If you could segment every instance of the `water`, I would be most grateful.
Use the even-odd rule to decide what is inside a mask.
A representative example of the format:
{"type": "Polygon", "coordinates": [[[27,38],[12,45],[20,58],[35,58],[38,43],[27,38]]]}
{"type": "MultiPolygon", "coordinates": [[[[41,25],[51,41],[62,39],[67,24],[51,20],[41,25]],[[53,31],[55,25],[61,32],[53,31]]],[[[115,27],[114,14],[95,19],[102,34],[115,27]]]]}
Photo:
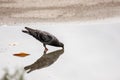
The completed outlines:
{"type": "MultiPolygon", "coordinates": [[[[93,23],[95,22],[87,23],[80,23],[76,22],[70,23],[38,23],[22,24],[11,26],[7,25],[5,26],[1,25],[0,30],[0,59],[0,76],[4,73],[2,69],[7,67],[10,71],[12,73],[14,72],[15,68],[24,68],[24,67],[33,63],[43,55],[44,48],[41,43],[32,37],[28,35],[21,32],[22,29],[26,26],[47,31],[55,35],[60,41],[64,43],[65,47],[64,53],[59,57],[57,61],[48,67],[46,68],[36,70],[30,73],[29,74],[25,73],[25,79],[28,80],[41,80],[39,79],[46,80],[119,80],[120,78],[120,49],[119,50],[120,44],[120,21],[111,21],[111,23],[108,19],[108,21],[99,22],[93,23]],[[13,54],[18,52],[26,52],[30,54],[31,55],[23,58],[13,56],[13,54]],[[12,45],[15,44],[15,46],[12,45]]],[[[61,49],[55,47],[47,46],[49,50],[48,52],[50,52],[61,49]]]]}

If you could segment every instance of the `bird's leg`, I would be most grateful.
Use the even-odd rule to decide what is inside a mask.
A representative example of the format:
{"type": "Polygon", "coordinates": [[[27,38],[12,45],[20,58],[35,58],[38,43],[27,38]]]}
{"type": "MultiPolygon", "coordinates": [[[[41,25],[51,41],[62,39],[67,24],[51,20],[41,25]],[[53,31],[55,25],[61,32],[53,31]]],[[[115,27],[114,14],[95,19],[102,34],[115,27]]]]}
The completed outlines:
{"type": "Polygon", "coordinates": [[[44,48],[45,48],[44,52],[45,54],[48,50],[45,44],[43,44],[44,48]]]}

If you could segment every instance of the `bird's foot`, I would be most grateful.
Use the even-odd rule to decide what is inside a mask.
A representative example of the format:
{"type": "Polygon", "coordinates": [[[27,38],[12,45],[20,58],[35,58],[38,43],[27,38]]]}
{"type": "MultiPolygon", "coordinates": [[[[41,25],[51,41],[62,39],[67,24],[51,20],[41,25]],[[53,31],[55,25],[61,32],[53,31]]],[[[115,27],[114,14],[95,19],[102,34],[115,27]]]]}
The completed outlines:
{"type": "Polygon", "coordinates": [[[45,51],[48,51],[47,47],[46,49],[45,47],[45,51]]]}
{"type": "Polygon", "coordinates": [[[45,48],[44,52],[45,54],[48,50],[49,49],[45,48]]]}

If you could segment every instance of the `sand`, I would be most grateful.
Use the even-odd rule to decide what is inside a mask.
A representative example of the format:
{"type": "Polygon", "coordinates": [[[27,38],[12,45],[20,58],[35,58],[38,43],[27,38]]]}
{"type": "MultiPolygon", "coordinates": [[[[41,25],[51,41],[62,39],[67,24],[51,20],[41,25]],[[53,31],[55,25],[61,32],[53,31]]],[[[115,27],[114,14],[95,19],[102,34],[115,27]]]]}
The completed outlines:
{"type": "Polygon", "coordinates": [[[9,23],[16,23],[33,22],[40,22],[44,21],[46,22],[57,21],[83,21],[103,19],[115,17],[119,17],[120,15],[120,0],[36,0],[38,1],[34,0],[1,0],[0,3],[0,24],[9,23]]]}

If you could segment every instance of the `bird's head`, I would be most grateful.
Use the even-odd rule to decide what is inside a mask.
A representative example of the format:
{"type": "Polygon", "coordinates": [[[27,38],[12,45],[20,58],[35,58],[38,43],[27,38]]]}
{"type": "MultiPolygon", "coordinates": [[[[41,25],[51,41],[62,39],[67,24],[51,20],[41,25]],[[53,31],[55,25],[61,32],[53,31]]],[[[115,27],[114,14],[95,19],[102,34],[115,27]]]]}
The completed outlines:
{"type": "Polygon", "coordinates": [[[64,44],[60,42],[59,45],[61,47],[64,49],[64,44]]]}

